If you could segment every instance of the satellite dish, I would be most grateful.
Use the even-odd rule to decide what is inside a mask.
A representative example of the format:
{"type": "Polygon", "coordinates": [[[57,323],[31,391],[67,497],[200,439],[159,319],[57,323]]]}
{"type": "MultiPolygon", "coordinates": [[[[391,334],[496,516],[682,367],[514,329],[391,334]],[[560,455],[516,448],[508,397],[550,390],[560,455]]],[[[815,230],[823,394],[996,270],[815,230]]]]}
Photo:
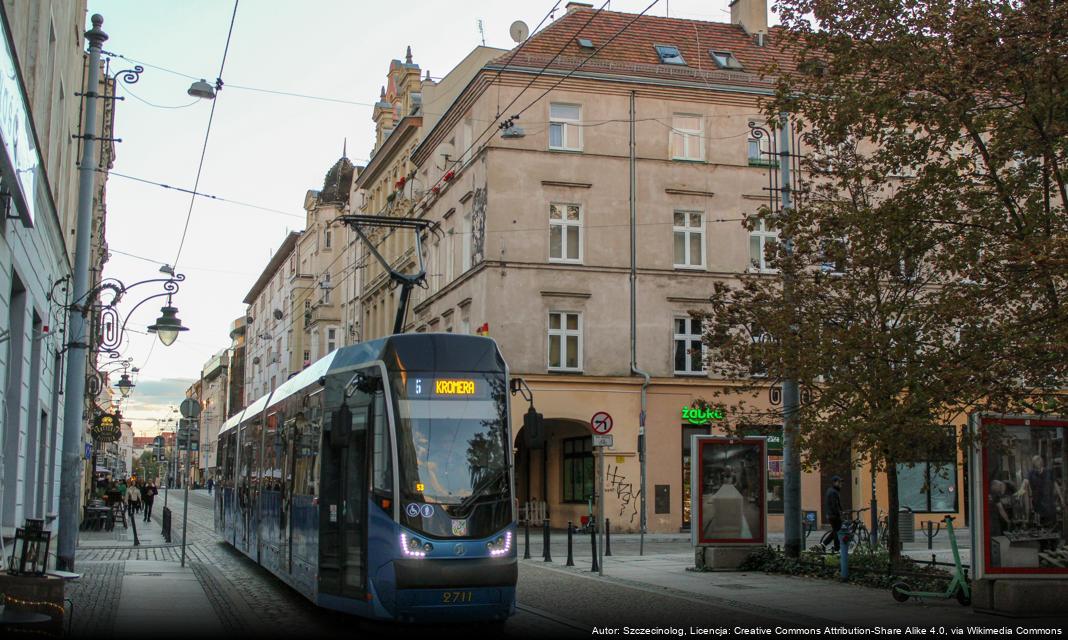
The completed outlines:
{"type": "Polygon", "coordinates": [[[516,43],[520,43],[526,40],[529,35],[529,28],[527,24],[521,20],[517,20],[510,25],[509,32],[511,37],[516,43]]]}
{"type": "Polygon", "coordinates": [[[279,309],[274,309],[273,311],[273,315],[276,320],[281,320],[284,316],[283,312],[279,309]]]}

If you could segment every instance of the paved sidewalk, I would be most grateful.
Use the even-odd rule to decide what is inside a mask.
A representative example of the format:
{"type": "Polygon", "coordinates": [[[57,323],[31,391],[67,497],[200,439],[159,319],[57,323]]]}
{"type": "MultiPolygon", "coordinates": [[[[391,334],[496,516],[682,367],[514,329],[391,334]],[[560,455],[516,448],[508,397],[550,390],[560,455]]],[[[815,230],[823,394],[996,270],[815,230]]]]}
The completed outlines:
{"type": "Polygon", "coordinates": [[[180,544],[166,544],[161,533],[160,513],[156,513],[151,523],[145,523],[140,514],[135,514],[139,546],[134,546],[133,521],[127,529],[120,523],[111,531],[80,531],[75,565],[82,577],[68,586],[67,593],[74,603],[72,637],[144,638],[149,637],[219,637],[227,631],[207,592],[209,587],[201,581],[206,571],[196,571],[191,557],[182,568],[180,561],[180,544]]]}
{"type": "MultiPolygon", "coordinates": [[[[725,604],[731,607],[781,612],[781,619],[823,620],[825,624],[844,625],[881,625],[897,627],[910,624],[924,627],[980,625],[988,627],[1015,626],[1019,621],[975,612],[969,607],[962,607],[955,600],[939,600],[895,602],[888,591],[819,579],[748,572],[694,572],[692,552],[640,556],[628,555],[605,558],[605,576],[601,578],[591,572],[588,561],[566,568],[562,558],[554,558],[554,563],[545,563],[539,558],[523,561],[544,568],[582,576],[594,581],[604,581],[705,602],[725,604]]],[[[1026,626],[1050,625],[1063,628],[1065,619],[1026,619],[1026,626]]]]}

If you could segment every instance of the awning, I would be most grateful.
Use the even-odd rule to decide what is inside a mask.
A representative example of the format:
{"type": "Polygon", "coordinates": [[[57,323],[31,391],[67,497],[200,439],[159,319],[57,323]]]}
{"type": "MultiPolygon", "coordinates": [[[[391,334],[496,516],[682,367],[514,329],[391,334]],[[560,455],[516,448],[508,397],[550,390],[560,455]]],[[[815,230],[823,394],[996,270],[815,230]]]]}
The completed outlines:
{"type": "Polygon", "coordinates": [[[103,467],[98,466],[97,465],[96,470],[97,473],[101,473],[112,474],[112,472],[110,469],[103,467]]]}

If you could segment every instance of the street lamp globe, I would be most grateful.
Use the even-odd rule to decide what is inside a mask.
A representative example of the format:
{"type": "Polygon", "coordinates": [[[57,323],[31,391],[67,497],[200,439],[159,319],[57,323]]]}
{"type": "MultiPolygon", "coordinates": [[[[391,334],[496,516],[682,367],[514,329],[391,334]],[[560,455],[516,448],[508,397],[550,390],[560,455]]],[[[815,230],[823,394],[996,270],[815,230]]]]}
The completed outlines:
{"type": "Polygon", "coordinates": [[[216,95],[214,87],[208,83],[203,79],[192,83],[187,92],[191,96],[204,99],[214,99],[216,95]]]}
{"type": "Polygon", "coordinates": [[[130,379],[128,374],[123,373],[119,381],[116,385],[122,396],[127,399],[135,386],[135,384],[130,379]]]}
{"type": "Polygon", "coordinates": [[[175,342],[179,332],[186,331],[189,329],[183,326],[180,320],[177,316],[177,308],[172,306],[165,306],[161,308],[161,316],[156,320],[155,324],[149,326],[148,331],[157,333],[158,337],[164,346],[169,346],[175,342]]]}

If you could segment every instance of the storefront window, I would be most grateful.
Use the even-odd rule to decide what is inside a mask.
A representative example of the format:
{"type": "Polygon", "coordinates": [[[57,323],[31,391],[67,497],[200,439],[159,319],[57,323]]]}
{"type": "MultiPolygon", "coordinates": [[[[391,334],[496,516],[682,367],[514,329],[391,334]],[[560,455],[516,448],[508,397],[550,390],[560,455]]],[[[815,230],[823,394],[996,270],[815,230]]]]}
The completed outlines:
{"type": "Polygon", "coordinates": [[[1021,420],[1007,420],[984,422],[983,445],[984,484],[986,491],[984,522],[986,533],[986,570],[991,571],[1025,570],[1029,572],[1068,572],[1068,546],[1065,534],[1065,479],[1068,456],[1065,447],[1065,427],[1063,422],[1032,420],[1027,425],[1021,420]]]}
{"type": "Polygon", "coordinates": [[[692,469],[691,463],[692,459],[691,442],[693,435],[709,435],[711,427],[698,427],[682,425],[682,481],[683,485],[682,496],[682,528],[687,530],[691,527],[692,499],[691,483],[692,469]]]}
{"type": "Polygon", "coordinates": [[[744,435],[763,436],[767,438],[767,453],[768,459],[766,485],[766,495],[767,513],[772,514],[783,514],[783,430],[782,425],[760,425],[748,427],[744,430],[744,435]]]}
{"type": "Polygon", "coordinates": [[[594,494],[594,460],[592,452],[592,439],[588,436],[574,438],[562,440],[563,460],[563,501],[584,503],[592,499],[594,494]]]}
{"type": "Polygon", "coordinates": [[[926,454],[919,459],[897,464],[899,503],[901,507],[908,508],[917,513],[954,513],[958,510],[957,499],[957,461],[955,431],[950,426],[946,431],[946,437],[926,454]]]}

